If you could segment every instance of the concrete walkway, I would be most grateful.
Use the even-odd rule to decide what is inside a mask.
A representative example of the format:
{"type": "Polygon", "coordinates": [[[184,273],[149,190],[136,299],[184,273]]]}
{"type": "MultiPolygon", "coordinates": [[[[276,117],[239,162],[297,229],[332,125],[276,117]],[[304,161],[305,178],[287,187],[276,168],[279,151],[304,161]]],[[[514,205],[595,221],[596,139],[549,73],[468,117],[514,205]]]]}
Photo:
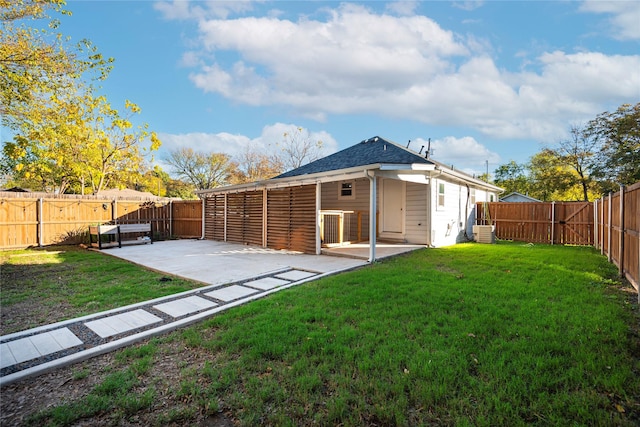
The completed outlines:
{"type": "Polygon", "coordinates": [[[178,294],[15,333],[0,337],[0,386],[33,376],[126,346],[146,338],[164,333],[199,321],[227,309],[311,280],[366,265],[366,260],[348,258],[310,255],[212,241],[181,240],[107,249],[103,253],[125,259],[161,272],[203,282],[203,287],[178,294]]]}

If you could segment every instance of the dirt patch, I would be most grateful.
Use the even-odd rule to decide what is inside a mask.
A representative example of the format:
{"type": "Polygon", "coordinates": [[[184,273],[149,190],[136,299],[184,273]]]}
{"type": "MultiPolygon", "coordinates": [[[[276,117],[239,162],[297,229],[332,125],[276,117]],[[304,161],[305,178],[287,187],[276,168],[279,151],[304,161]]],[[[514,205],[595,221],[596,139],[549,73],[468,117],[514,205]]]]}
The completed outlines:
{"type": "Polygon", "coordinates": [[[4,335],[33,328],[38,326],[51,324],[67,318],[72,317],[69,313],[74,313],[75,309],[66,302],[59,301],[54,304],[39,304],[33,301],[24,301],[1,308],[0,317],[0,335],[4,335]]]}
{"type": "MultiPolygon", "coordinates": [[[[222,412],[209,413],[197,402],[181,397],[179,391],[182,381],[189,378],[189,372],[199,372],[207,361],[211,362],[216,357],[204,349],[185,347],[183,340],[176,338],[163,341],[154,357],[152,368],[139,378],[140,382],[135,391],[141,393],[150,388],[156,390],[152,406],[136,412],[133,416],[116,419],[113,413],[105,412],[77,421],[74,426],[110,426],[116,424],[120,426],[160,425],[184,425],[226,427],[235,425],[231,416],[222,412]]],[[[22,426],[29,417],[49,408],[76,401],[86,396],[111,373],[126,367],[117,361],[116,352],[104,355],[42,375],[3,387],[0,405],[0,426],[22,426]]],[[[135,347],[144,346],[147,342],[142,342],[135,347]]],[[[207,384],[198,384],[205,388],[207,384]]]]}

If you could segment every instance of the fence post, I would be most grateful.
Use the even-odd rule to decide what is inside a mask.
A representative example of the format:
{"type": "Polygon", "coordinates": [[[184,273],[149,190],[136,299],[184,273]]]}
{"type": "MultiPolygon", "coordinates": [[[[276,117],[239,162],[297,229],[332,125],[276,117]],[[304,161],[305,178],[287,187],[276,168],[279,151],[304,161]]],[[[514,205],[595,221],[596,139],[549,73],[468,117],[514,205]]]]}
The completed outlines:
{"type": "Polygon", "coordinates": [[[206,198],[202,196],[201,203],[202,201],[201,210],[201,240],[205,240],[205,210],[206,204],[205,202],[206,198]]]}
{"type": "Polygon", "coordinates": [[[594,248],[598,249],[599,242],[598,229],[598,199],[597,199],[593,201],[594,213],[594,228],[593,232],[594,244],[594,248]]]}
{"type": "Polygon", "coordinates": [[[609,192],[608,197],[608,235],[607,252],[608,261],[611,262],[612,260],[612,252],[611,248],[612,240],[612,194],[613,193],[609,192]]]}
{"type": "Polygon", "coordinates": [[[168,239],[171,239],[173,235],[173,214],[172,216],[173,210],[173,204],[171,200],[169,202],[169,234],[168,239]]]}
{"type": "Polygon", "coordinates": [[[624,275],[624,261],[625,263],[624,254],[624,248],[625,228],[624,219],[625,221],[624,212],[624,200],[625,186],[620,184],[620,234],[619,249],[620,253],[619,256],[619,272],[622,278],[624,275]]]}
{"type": "Polygon", "coordinates": [[[111,222],[115,224],[117,224],[117,200],[115,199],[113,199],[111,205],[111,222]]]}
{"type": "Polygon", "coordinates": [[[555,202],[554,200],[551,204],[551,245],[554,245],[555,237],[555,202]]]}
{"type": "Polygon", "coordinates": [[[601,206],[600,206],[602,210],[601,221],[600,233],[601,233],[600,243],[600,247],[601,255],[604,255],[604,230],[605,226],[604,221],[604,194],[601,198],[601,206]]]}
{"type": "Polygon", "coordinates": [[[37,207],[37,211],[36,213],[38,225],[37,224],[38,229],[37,233],[38,237],[38,246],[43,248],[43,198],[39,198],[38,201],[37,207]]]}

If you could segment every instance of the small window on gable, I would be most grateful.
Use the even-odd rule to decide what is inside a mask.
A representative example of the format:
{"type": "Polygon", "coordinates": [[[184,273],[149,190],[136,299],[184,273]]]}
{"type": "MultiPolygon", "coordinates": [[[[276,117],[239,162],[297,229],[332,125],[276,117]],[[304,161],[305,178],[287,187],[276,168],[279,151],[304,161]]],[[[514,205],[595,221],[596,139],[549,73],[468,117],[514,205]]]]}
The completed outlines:
{"type": "Polygon", "coordinates": [[[444,207],[445,205],[445,184],[441,182],[438,186],[438,197],[437,206],[440,207],[444,207]]]}
{"type": "Polygon", "coordinates": [[[339,190],[338,199],[355,199],[355,182],[353,181],[344,181],[339,184],[339,190]]]}

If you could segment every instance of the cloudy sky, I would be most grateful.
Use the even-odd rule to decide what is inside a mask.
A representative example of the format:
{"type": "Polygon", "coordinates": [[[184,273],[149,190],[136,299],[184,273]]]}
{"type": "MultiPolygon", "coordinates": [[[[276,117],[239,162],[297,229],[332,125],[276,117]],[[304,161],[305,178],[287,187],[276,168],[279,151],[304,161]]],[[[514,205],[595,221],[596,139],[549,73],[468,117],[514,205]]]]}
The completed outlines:
{"type": "Polygon", "coordinates": [[[469,172],[483,173],[487,160],[491,171],[510,160],[524,162],[544,146],[554,145],[567,136],[568,130],[624,103],[640,103],[640,1],[376,1],[362,2],[308,1],[68,1],[72,16],[62,20],[61,31],[76,40],[89,38],[105,56],[115,57],[115,67],[102,89],[113,104],[122,106],[127,98],[142,107],[141,118],[160,134],[164,146],[157,158],[178,147],[237,154],[247,146],[268,147],[281,140],[285,131],[299,126],[313,138],[322,140],[327,154],[377,135],[418,150],[431,138],[434,158],[469,172]]]}

